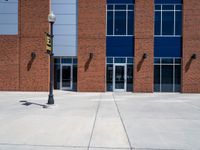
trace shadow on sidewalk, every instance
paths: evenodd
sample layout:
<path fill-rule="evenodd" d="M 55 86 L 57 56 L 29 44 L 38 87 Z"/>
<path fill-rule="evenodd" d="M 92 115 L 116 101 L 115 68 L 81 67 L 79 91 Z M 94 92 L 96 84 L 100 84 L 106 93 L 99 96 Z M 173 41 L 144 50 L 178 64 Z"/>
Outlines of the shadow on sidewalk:
<path fill-rule="evenodd" d="M 21 104 L 26 106 L 35 105 L 40 106 L 44 108 L 48 108 L 48 106 L 46 105 L 41 104 L 32 102 L 24 101 L 26 100 L 22 100 L 18 102 L 23 103 Z"/>

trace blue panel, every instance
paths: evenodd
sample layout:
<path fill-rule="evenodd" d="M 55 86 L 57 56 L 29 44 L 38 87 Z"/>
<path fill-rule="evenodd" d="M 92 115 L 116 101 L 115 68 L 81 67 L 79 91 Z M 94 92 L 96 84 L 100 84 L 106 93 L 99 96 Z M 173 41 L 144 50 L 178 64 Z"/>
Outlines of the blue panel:
<path fill-rule="evenodd" d="M 182 38 L 180 37 L 155 37 L 154 40 L 154 57 L 181 57 L 182 55 Z"/>
<path fill-rule="evenodd" d="M 119 56 L 133 57 L 134 55 L 134 37 L 107 37 L 106 40 L 107 44 L 106 42 L 106 50 L 107 48 L 106 55 L 109 56 L 117 56 L 121 57 Z"/>
<path fill-rule="evenodd" d="M 135 3 L 135 0 L 107 0 L 107 4 L 112 4 L 121 3 L 119 4 L 126 3 Z"/>
<path fill-rule="evenodd" d="M 177 4 L 175 3 L 182 4 L 183 2 L 183 0 L 155 0 L 155 4 L 171 4 L 169 3 L 173 4 Z"/>

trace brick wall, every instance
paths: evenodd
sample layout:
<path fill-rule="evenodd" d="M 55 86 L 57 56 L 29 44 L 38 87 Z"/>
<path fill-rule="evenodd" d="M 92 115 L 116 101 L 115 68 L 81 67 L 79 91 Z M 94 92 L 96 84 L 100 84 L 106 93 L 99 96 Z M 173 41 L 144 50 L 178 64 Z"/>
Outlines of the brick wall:
<path fill-rule="evenodd" d="M 20 25 L 20 60 L 20 90 L 31 91 L 44 91 L 48 90 L 49 74 L 49 59 L 45 49 L 45 39 L 44 32 L 47 32 L 49 28 L 48 19 L 47 19 L 49 12 L 50 5 L 49 0 L 45 0 L 39 1 L 41 0 L 33 1 L 21 0 L 20 3 L 20 16 L 21 20 Z M 31 53 L 35 51 L 36 57 L 32 62 L 31 57 Z"/>
<path fill-rule="evenodd" d="M 19 0 L 19 7 L 18 11 L 19 17 L 18 16 L 19 27 L 19 31 L 18 35 L 14 36 L 0 36 L 0 57 L 1 55 L 0 62 L 0 90 L 11 90 L 34 91 L 47 91 L 49 86 L 48 87 L 49 75 L 49 59 L 45 49 L 45 39 L 44 32 L 47 32 L 49 28 L 47 17 L 49 12 L 50 5 L 49 0 L 38 1 L 40 0 L 35 1 Z M 34 60 L 31 60 L 31 53 L 35 51 L 36 57 Z"/>
<path fill-rule="evenodd" d="M 106 0 L 85 0 L 83 1 L 79 1 L 78 6 L 78 91 L 84 92 L 88 91 L 92 92 L 96 92 L 105 91 L 105 72 L 106 44 L 106 9 Z M 93 53 L 93 57 L 90 58 L 90 53 Z"/>
<path fill-rule="evenodd" d="M 186 93 L 191 92 L 191 93 L 196 92 L 200 93 L 200 14 L 199 16 L 200 8 L 200 1 L 198 0 L 184 0 L 183 3 L 183 53 L 182 72 L 182 92 Z M 196 54 L 197 58 L 192 60 L 191 57 L 194 54 Z"/>
<path fill-rule="evenodd" d="M 0 90 L 18 90 L 19 88 L 19 62 L 18 43 L 18 36 L 0 36 Z"/>
<path fill-rule="evenodd" d="M 135 58 L 134 67 L 134 92 L 153 92 L 153 68 L 154 48 L 154 1 L 152 0 L 135 0 L 135 53 L 134 60 Z M 147 55 L 147 58 L 143 58 L 144 53 L 148 54 Z"/>

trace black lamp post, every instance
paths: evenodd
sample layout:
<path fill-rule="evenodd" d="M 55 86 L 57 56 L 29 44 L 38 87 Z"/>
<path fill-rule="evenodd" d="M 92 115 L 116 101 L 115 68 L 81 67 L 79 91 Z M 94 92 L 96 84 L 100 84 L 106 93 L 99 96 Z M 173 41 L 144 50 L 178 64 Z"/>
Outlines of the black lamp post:
<path fill-rule="evenodd" d="M 50 87 L 49 92 L 48 103 L 46 103 L 50 105 L 54 104 L 53 86 L 54 85 L 53 81 L 54 83 L 53 78 L 53 54 L 54 56 L 53 51 L 53 25 L 56 19 L 56 17 L 53 13 L 52 11 L 48 16 L 48 20 L 50 24 L 50 28 L 51 44 L 51 50 L 49 54 L 50 56 L 50 85 L 49 89 Z"/>

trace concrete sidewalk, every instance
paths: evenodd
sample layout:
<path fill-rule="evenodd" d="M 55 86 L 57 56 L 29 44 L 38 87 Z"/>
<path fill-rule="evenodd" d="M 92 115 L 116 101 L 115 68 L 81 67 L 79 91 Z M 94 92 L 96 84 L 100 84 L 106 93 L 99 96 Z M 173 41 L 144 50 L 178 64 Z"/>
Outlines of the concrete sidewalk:
<path fill-rule="evenodd" d="M 168 149 L 172 150 L 183 149 L 200 150 L 200 94 L 145 94 L 123 93 L 81 93 L 61 91 L 55 91 L 55 106 L 47 109 L 42 107 L 47 103 L 48 93 L 11 92 L 0 92 L 0 150 L 129 150 L 133 149 L 146 150 L 161 150 Z"/>

